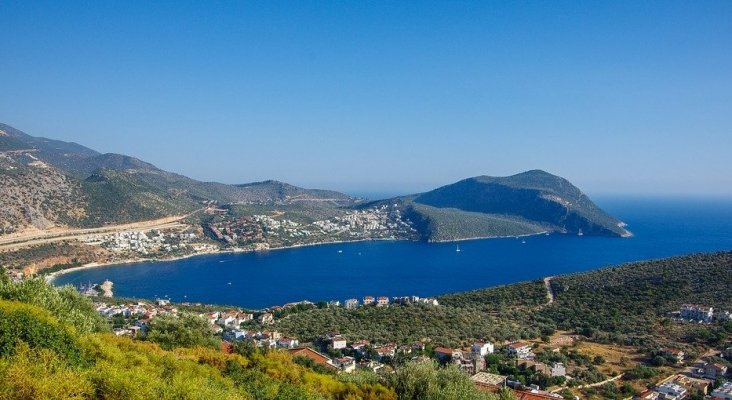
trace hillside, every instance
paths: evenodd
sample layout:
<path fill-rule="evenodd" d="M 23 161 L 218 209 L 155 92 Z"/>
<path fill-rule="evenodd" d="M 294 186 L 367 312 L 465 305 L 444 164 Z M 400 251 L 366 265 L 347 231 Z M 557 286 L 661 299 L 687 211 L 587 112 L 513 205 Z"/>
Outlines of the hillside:
<path fill-rule="evenodd" d="M 0 205 L 0 234 L 12 233 L 23 228 L 47 229 L 58 223 L 67 224 L 80 224 L 86 216 L 87 205 L 83 198 L 83 190 L 78 180 L 67 176 L 55 168 L 39 160 L 31 153 L 27 153 L 21 150 L 0 152 Z"/>
<path fill-rule="evenodd" d="M 428 240 L 441 240 L 467 238 L 478 236 L 498 236 L 527 234 L 549 231 L 577 234 L 612 236 L 626 236 L 630 234 L 624 227 L 623 223 L 602 210 L 577 188 L 565 179 L 539 170 L 534 170 L 507 177 L 480 176 L 467 179 L 420 194 L 403 198 L 407 205 L 411 206 L 412 218 L 425 221 L 421 225 L 427 228 L 422 232 Z M 453 221 L 470 220 L 457 211 L 483 214 L 482 221 L 467 225 Z M 453 220 L 452 224 L 445 222 Z"/>
<path fill-rule="evenodd" d="M 5 124 L 0 124 L 0 182 L 4 190 L 0 194 L 0 234 L 33 229 L 47 229 L 55 226 L 66 227 L 93 227 L 114 223 L 125 223 L 188 213 L 211 201 L 221 204 L 295 205 L 306 204 L 308 208 L 332 208 L 355 205 L 358 199 L 332 191 L 305 189 L 275 181 L 236 185 L 198 181 L 185 176 L 162 170 L 151 164 L 133 157 L 114 153 L 102 154 L 78 144 L 32 136 Z"/>
<path fill-rule="evenodd" d="M 538 338 L 562 330 L 577 333 L 597 342 L 642 346 L 648 348 L 658 345 L 672 346 L 700 350 L 709 345 L 717 345 L 732 333 L 724 333 L 732 324 L 726 326 L 671 323 L 670 316 L 684 304 L 706 304 L 718 311 L 732 311 L 732 251 L 710 254 L 700 254 L 649 261 L 637 262 L 580 273 L 555 277 L 550 281 L 556 297 L 552 304 L 547 304 L 546 289 L 542 280 L 439 296 L 440 306 L 365 307 L 349 310 L 341 308 L 315 309 L 289 316 L 276 324 L 277 329 L 304 339 L 315 339 L 324 332 L 337 331 L 352 340 L 368 339 L 383 342 L 408 343 L 417 340 L 432 340 L 444 345 L 456 345 L 482 339 L 498 341 Z"/>
<path fill-rule="evenodd" d="M 10 282 L 0 273 L 0 399 L 174 399 L 351 400 L 441 399 L 496 400 L 499 396 L 477 390 L 467 376 L 455 368 L 439 368 L 432 362 L 413 362 L 405 364 L 394 374 L 379 375 L 369 372 L 338 373 L 307 358 L 290 356 L 289 351 L 257 347 L 246 341 L 224 343 L 212 333 L 209 322 L 195 313 L 181 312 L 173 316 L 156 315 L 135 338 L 114 336 L 110 333 L 112 321 L 101 317 L 90 300 L 69 287 L 57 289 L 38 279 Z M 504 394 L 501 399 L 513 398 Z"/>
<path fill-rule="evenodd" d="M 352 197 L 338 192 L 326 190 L 300 188 L 286 183 L 273 180 L 235 185 L 236 187 L 240 189 L 238 201 L 243 202 L 255 203 L 294 204 L 298 203 L 316 205 L 351 206 L 357 203 L 359 200 Z"/>
<path fill-rule="evenodd" d="M 0 212 L 2 232 L 18 231 L 31 228 L 44 229 L 55 226 L 92 227 L 186 214 L 213 203 L 232 212 L 230 218 L 248 217 L 255 213 L 265 215 L 281 215 L 286 212 L 296 220 L 310 223 L 316 220 L 333 222 L 347 210 L 355 209 L 373 213 L 376 208 L 390 209 L 401 222 L 391 221 L 391 225 L 413 225 L 415 230 L 404 234 L 395 231 L 386 236 L 404 239 L 420 238 L 426 241 L 443 241 L 482 237 L 515 236 L 545 232 L 613 236 L 629 236 L 622 222 L 607 214 L 567 180 L 539 170 L 530 171 L 507 177 L 480 176 L 467 179 L 424 193 L 371 203 L 334 191 L 302 188 L 274 180 L 234 185 L 199 181 L 161 169 L 137 158 L 113 153 L 101 154 L 78 144 L 34 137 L 0 123 L 0 150 L 3 185 L 10 189 L 0 194 L 0 198 L 7 206 Z"/>

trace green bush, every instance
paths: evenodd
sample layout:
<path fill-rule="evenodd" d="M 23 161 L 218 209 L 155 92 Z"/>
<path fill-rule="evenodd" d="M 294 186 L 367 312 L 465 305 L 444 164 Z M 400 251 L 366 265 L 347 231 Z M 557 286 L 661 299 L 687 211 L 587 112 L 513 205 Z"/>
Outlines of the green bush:
<path fill-rule="evenodd" d="M 37 307 L 17 302 L 5 301 L 0 301 L 0 357 L 7 357 L 15 354 L 17 346 L 21 343 L 25 343 L 30 348 L 43 348 L 52 350 L 74 366 L 82 363 L 83 357 L 72 332 L 54 319 L 49 313 Z"/>

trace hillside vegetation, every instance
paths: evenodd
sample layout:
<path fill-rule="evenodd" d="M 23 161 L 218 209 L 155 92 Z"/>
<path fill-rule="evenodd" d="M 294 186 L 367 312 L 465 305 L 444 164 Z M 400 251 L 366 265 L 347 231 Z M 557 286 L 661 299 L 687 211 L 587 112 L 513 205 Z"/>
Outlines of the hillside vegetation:
<path fill-rule="evenodd" d="M 179 318 L 159 316 L 151 321 L 147 335 L 141 340 L 114 336 L 109 333 L 108 321 L 101 318 L 88 298 L 83 297 L 70 287 L 57 289 L 38 279 L 13 282 L 3 279 L 0 283 L 0 399 L 279 399 L 283 400 L 334 399 L 434 399 L 438 400 L 461 399 L 490 400 L 498 397 L 477 390 L 466 376 L 453 367 L 439 368 L 433 362 L 417 362 L 408 364 L 396 374 L 385 376 L 367 373 L 337 375 L 321 372 L 299 364 L 285 351 L 255 349 L 243 342 L 234 345 L 232 353 L 221 351 L 219 339 L 212 337 L 208 322 L 196 315 L 184 314 Z"/>
<path fill-rule="evenodd" d="M 599 235 L 619 236 L 627 234 L 620 221 L 605 213 L 577 188 L 565 179 L 540 170 L 534 170 L 507 177 L 495 177 L 481 176 L 467 179 L 415 196 L 413 202 L 442 209 L 455 209 L 492 215 L 505 216 L 497 222 L 504 226 L 514 218 L 518 229 L 529 220 L 537 225 L 551 227 L 552 230 L 571 233 L 582 232 L 586 234 Z"/>
<path fill-rule="evenodd" d="M 185 214 L 210 203 L 227 204 L 248 204 L 265 205 L 271 208 L 282 205 L 310 209 L 319 208 L 325 210 L 351 206 L 358 203 L 358 199 L 333 191 L 305 189 L 275 181 L 269 181 L 238 185 L 230 185 L 213 182 L 202 182 L 158 168 L 151 164 L 133 157 L 112 153 L 102 154 L 78 144 L 32 136 L 7 125 L 0 124 L 0 185 L 4 188 L 0 195 L 0 235 L 34 228 L 42 230 L 57 226 L 82 227 L 96 227 L 108 224 L 133 222 Z"/>
<path fill-rule="evenodd" d="M 413 221 L 421 234 L 422 239 L 429 241 L 446 241 L 470 238 L 490 237 L 517 236 L 535 234 L 553 229 L 519 217 L 513 216 L 464 211 L 454 208 L 439 208 L 415 203 L 407 208 L 407 217 Z"/>
<path fill-rule="evenodd" d="M 352 340 L 369 339 L 379 342 L 405 342 L 428 339 L 450 346 L 482 338 L 497 341 L 524 339 L 550 335 L 559 329 L 571 331 L 598 342 L 649 347 L 660 345 L 687 346 L 690 350 L 717 343 L 727 335 L 724 327 L 671 323 L 669 314 L 685 303 L 708 304 L 718 310 L 732 310 L 732 252 L 711 253 L 640 262 L 553 278 L 551 283 L 555 293 L 555 302 L 547 304 L 546 290 L 542 280 L 440 296 L 438 307 L 414 306 L 394 306 L 386 308 L 366 307 L 353 310 L 327 308 L 311 310 L 291 315 L 277 323 L 276 327 L 286 333 L 296 335 L 308 340 L 329 331 L 339 331 Z"/>

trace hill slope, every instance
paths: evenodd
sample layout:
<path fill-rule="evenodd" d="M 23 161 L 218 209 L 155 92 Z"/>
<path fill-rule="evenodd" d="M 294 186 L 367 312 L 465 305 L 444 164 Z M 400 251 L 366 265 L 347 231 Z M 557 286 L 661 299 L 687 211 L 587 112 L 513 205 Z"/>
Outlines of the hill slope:
<path fill-rule="evenodd" d="M 276 205 L 281 204 L 302 204 L 307 202 L 308 207 L 341 207 L 356 204 L 359 200 L 337 192 L 305 189 L 279 182 L 271 181 L 239 185 L 230 185 L 213 182 L 202 182 L 158 168 L 151 164 L 133 157 L 114 153 L 102 154 L 78 144 L 32 136 L 5 124 L 0 124 L 0 182 L 4 190 L 0 194 L 0 234 L 32 228 L 45 229 L 56 226 L 91 227 L 112 223 L 123 223 L 157 218 L 191 212 L 206 202 Z"/>
<path fill-rule="evenodd" d="M 408 201 L 413 204 L 413 211 L 434 223 L 434 231 L 428 235 L 432 239 L 452 236 L 440 231 L 440 221 L 446 218 L 443 214 L 459 216 L 454 210 L 492 215 L 496 223 L 486 222 L 481 230 L 487 232 L 494 232 L 493 236 L 499 236 L 501 232 L 536 233 L 544 231 L 553 231 L 569 233 L 580 233 L 592 235 L 626 236 L 630 233 L 623 228 L 624 224 L 599 208 L 584 194 L 567 180 L 540 170 L 534 170 L 507 177 L 480 176 L 463 180 L 428 192 L 410 197 Z M 465 235 L 459 231 L 452 234 L 453 239 Z"/>

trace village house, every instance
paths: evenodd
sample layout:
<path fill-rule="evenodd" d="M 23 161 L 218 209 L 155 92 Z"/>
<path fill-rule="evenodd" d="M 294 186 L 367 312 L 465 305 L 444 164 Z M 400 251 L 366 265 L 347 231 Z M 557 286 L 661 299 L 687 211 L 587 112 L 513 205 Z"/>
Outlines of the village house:
<path fill-rule="evenodd" d="M 357 308 L 359 304 L 358 300 L 354 298 L 346 299 L 344 305 L 346 309 L 352 309 Z"/>
<path fill-rule="evenodd" d="M 361 341 L 352 342 L 350 346 L 347 346 L 352 350 L 350 351 L 354 352 L 363 357 L 366 353 L 367 352 L 367 348 L 370 344 L 370 342 L 365 340 L 361 340 Z"/>
<path fill-rule="evenodd" d="M 488 354 L 492 354 L 494 351 L 494 346 L 492 343 L 488 342 L 475 342 L 471 347 L 471 351 L 476 354 L 477 354 L 482 357 L 486 356 Z"/>
<path fill-rule="evenodd" d="M 389 298 L 385 296 L 381 296 L 377 298 L 376 306 L 379 307 L 388 306 L 389 304 Z"/>
<path fill-rule="evenodd" d="M 663 384 L 656 387 L 655 391 L 663 395 L 664 395 L 664 400 L 679 400 L 685 398 L 688 392 L 686 388 L 676 383 L 667 382 Z"/>
<path fill-rule="evenodd" d="M 366 306 L 374 304 L 375 300 L 373 296 L 366 296 L 364 297 L 362 302 L 364 306 Z"/>
<path fill-rule="evenodd" d="M 476 387 L 481 390 L 486 391 L 493 392 L 497 392 L 506 387 L 506 383 L 507 377 L 505 376 L 490 373 L 486 372 L 479 372 L 471 376 L 471 380 Z"/>
<path fill-rule="evenodd" d="M 413 350 L 411 346 L 409 345 L 402 345 L 397 347 L 397 353 L 404 354 L 411 354 Z"/>
<path fill-rule="evenodd" d="M 218 324 L 227 327 L 236 327 L 240 326 L 244 322 L 249 321 L 253 319 L 253 314 L 244 313 L 237 311 L 227 311 L 220 314 L 219 318 L 217 321 Z"/>
<path fill-rule="evenodd" d="M 218 312 L 210 312 L 208 313 L 201 314 L 202 317 L 208 321 L 210 325 L 216 324 L 216 323 L 222 315 Z"/>
<path fill-rule="evenodd" d="M 263 313 L 257 319 L 260 324 L 265 325 L 270 325 L 274 323 L 274 318 L 273 314 L 269 313 Z"/>
<path fill-rule="evenodd" d="M 725 376 L 728 370 L 727 366 L 717 363 L 708 363 L 703 366 L 704 372 L 704 377 L 710 379 L 714 380 L 721 377 Z"/>
<path fill-rule="evenodd" d="M 711 398 L 715 400 L 732 400 L 732 382 L 726 382 L 716 389 L 711 393 Z"/>
<path fill-rule="evenodd" d="M 440 347 L 436 347 L 434 350 L 434 355 L 437 360 L 442 363 L 446 363 L 450 361 L 454 358 L 461 358 L 460 350 L 454 350 L 450 348 Z"/>
<path fill-rule="evenodd" d="M 347 356 L 346 357 L 336 358 L 332 360 L 334 366 L 335 366 L 345 373 L 350 373 L 355 371 L 356 367 L 355 358 Z"/>
<path fill-rule="evenodd" d="M 345 338 L 338 332 L 331 332 L 325 334 L 325 343 L 329 343 L 331 347 L 335 350 L 345 349 L 348 345 Z"/>
<path fill-rule="evenodd" d="M 386 357 L 394 357 L 396 353 L 396 346 L 392 344 L 388 344 L 386 345 L 385 345 L 374 348 L 379 357 L 380 362 L 381 361 Z"/>
<path fill-rule="evenodd" d="M 522 389 L 517 389 L 512 392 L 516 400 L 561 400 L 564 398 L 562 396 L 557 394 L 545 391 L 541 391 L 537 389 L 526 390 Z"/>
<path fill-rule="evenodd" d="M 223 338 L 226 340 L 231 341 L 238 341 L 247 339 L 248 335 L 248 331 L 238 329 L 234 329 L 234 330 L 227 331 L 223 334 Z"/>
<path fill-rule="evenodd" d="M 276 340 L 276 344 L 278 348 L 289 349 L 297 348 L 299 346 L 299 342 L 298 339 L 290 337 L 282 337 Z"/>
<path fill-rule="evenodd" d="M 336 350 L 341 349 L 345 349 L 347 346 L 347 340 L 343 337 L 339 335 L 337 335 L 330 338 L 330 342 L 333 349 Z"/>
<path fill-rule="evenodd" d="M 553 363 L 550 365 L 545 364 L 541 362 L 530 360 L 525 360 L 519 364 L 522 368 L 526 369 L 530 369 L 539 373 L 543 374 L 547 376 L 554 377 L 566 376 L 566 368 L 563 363 Z"/>
<path fill-rule="evenodd" d="M 680 317 L 683 319 L 695 321 L 699 321 L 707 323 L 711 323 L 713 319 L 713 308 L 707 306 L 686 304 L 681 306 Z"/>
<path fill-rule="evenodd" d="M 514 357 L 520 359 L 530 358 L 533 356 L 532 349 L 532 344 L 523 342 L 515 342 L 510 344 L 506 347 L 506 351 L 509 356 Z"/>
<path fill-rule="evenodd" d="M 362 360 L 361 362 L 357 364 L 357 368 L 359 369 L 368 370 L 376 373 L 380 371 L 384 368 L 384 364 L 378 362 L 374 360 Z"/>
<path fill-rule="evenodd" d="M 470 351 L 464 352 L 458 352 L 454 353 L 452 359 L 453 363 L 457 365 L 460 370 L 465 373 L 472 376 L 474 374 L 484 369 L 485 369 L 485 361 L 484 357 Z"/>
<path fill-rule="evenodd" d="M 328 357 L 308 347 L 300 347 L 302 348 L 289 349 L 288 352 L 294 357 L 305 357 L 310 359 L 316 363 L 329 369 L 336 370 L 338 368 L 334 365 L 332 360 Z"/>
<path fill-rule="evenodd" d="M 698 391 L 706 395 L 712 382 L 706 379 L 699 379 L 695 378 L 682 374 L 677 374 L 671 381 L 685 387 L 690 392 L 696 392 Z"/>

